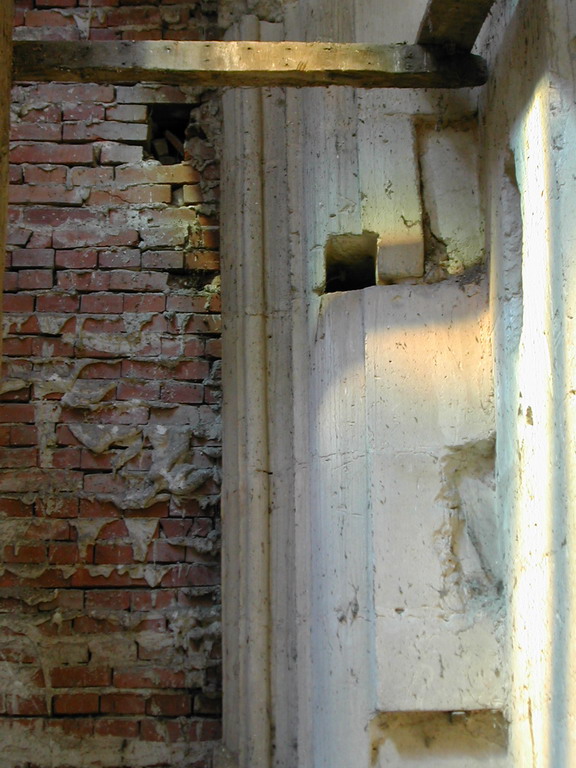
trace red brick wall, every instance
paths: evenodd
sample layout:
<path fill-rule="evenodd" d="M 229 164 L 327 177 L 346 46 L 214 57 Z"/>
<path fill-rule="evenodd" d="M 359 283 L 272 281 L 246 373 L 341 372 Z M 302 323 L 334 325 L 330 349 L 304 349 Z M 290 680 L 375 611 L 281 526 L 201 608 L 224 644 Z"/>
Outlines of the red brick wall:
<path fill-rule="evenodd" d="M 208 768 L 214 740 L 219 738 L 220 651 L 218 534 L 219 470 L 219 357 L 217 97 L 190 87 L 20 84 L 13 91 L 9 246 L 4 301 L 4 360 L 0 399 L 0 735 L 3 768 L 167 767 Z M 209 2 L 177 0 L 16 0 L 17 39 L 196 39 L 215 35 L 215 12 Z M 149 117 L 151 105 L 190 103 L 192 107 L 185 158 L 169 166 L 150 158 Z"/>

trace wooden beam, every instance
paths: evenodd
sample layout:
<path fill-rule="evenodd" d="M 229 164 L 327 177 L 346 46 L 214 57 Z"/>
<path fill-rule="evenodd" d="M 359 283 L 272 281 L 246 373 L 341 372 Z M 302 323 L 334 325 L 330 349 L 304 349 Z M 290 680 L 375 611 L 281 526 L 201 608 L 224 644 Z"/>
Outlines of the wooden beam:
<path fill-rule="evenodd" d="M 0 294 L 2 290 L 5 258 L 6 240 L 9 165 L 8 161 L 10 101 L 11 77 L 12 43 L 13 15 L 14 11 L 13 0 L 3 0 L 0 4 L 0 60 L 2 64 L 0 68 Z"/>
<path fill-rule="evenodd" d="M 495 0 L 429 0 L 427 8 L 418 34 L 417 43 L 426 46 L 442 46 L 465 52 L 471 50 L 494 1 Z"/>
<path fill-rule="evenodd" d="M 480 85 L 486 81 L 486 68 L 483 59 L 468 54 L 448 56 L 443 52 L 412 45 L 378 46 L 354 44 L 275 42 L 169 42 L 165 41 L 119 42 L 15 42 L 15 79 L 19 81 L 49 81 L 113 83 L 148 82 L 208 86 L 313 86 L 346 85 L 358 87 L 383 87 L 406 88 L 434 87 L 453 88 Z"/>

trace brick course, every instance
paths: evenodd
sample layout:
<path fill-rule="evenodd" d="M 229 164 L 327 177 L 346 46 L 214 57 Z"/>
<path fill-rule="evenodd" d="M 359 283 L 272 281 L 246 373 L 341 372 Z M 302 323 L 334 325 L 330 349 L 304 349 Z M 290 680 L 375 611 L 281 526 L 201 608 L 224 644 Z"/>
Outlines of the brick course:
<path fill-rule="evenodd" d="M 0 654 L 10 686 L 0 687 L 0 732 L 6 768 L 27 764 L 55 768 L 54 753 L 79 768 L 101 765 L 149 766 L 210 768 L 213 743 L 220 738 L 219 521 L 219 296 L 217 234 L 218 167 L 216 157 L 219 111 L 215 94 L 197 89 L 146 85 L 48 84 L 19 84 L 13 88 L 10 222 L 4 302 L 5 334 L 0 416 Z M 216 10 L 212 2 L 113 0 L 16 0 L 16 39 L 202 39 L 215 37 Z M 185 158 L 165 166 L 150 154 L 148 116 L 151 105 L 187 104 L 207 139 L 187 141 Z"/>

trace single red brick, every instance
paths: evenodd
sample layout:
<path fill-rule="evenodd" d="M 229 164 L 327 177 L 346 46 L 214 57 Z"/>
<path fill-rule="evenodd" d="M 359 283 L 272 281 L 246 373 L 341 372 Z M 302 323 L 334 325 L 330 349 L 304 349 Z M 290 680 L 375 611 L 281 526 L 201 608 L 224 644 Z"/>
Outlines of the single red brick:
<path fill-rule="evenodd" d="M 126 229 L 116 233 L 107 229 L 105 226 L 96 224 L 91 228 L 83 228 L 78 226 L 74 229 L 66 229 L 62 227 L 56 229 L 53 235 L 53 243 L 55 247 L 64 249 L 71 248 L 76 248 L 84 246 L 111 246 L 136 245 L 139 241 L 139 234 L 136 230 Z"/>
<path fill-rule="evenodd" d="M 136 739 L 139 732 L 139 724 L 137 721 L 121 719 L 104 718 L 106 719 L 100 719 L 95 722 L 95 732 L 97 735 L 106 736 L 120 737 L 132 739 Z"/>
<path fill-rule="evenodd" d="M 98 587 L 142 587 L 147 586 L 146 580 L 142 577 L 136 577 L 132 575 L 126 570 L 119 571 L 115 570 L 107 574 L 92 573 L 86 568 L 78 568 L 70 577 L 70 586 L 82 588 L 87 587 L 91 588 Z"/>
<path fill-rule="evenodd" d="M 113 86 L 82 83 L 83 84 L 65 84 L 51 83 L 41 85 L 41 99 L 47 103 L 58 103 L 67 102 L 71 103 L 86 102 L 90 103 L 99 102 L 111 102 L 114 100 L 115 90 Z"/>
<path fill-rule="evenodd" d="M 17 448 L 13 447 L 0 449 L 0 468 L 19 468 L 36 466 L 37 462 L 38 454 L 36 449 L 31 447 L 23 448 Z"/>
<path fill-rule="evenodd" d="M 22 183 L 23 179 L 23 170 L 21 166 L 17 165 L 9 165 L 9 184 L 18 184 Z"/>
<path fill-rule="evenodd" d="M 219 270 L 220 266 L 220 260 L 218 251 L 197 249 L 185 254 L 185 268 L 188 269 L 211 270 Z"/>
<path fill-rule="evenodd" d="M 191 698 L 188 694 L 153 694 L 146 703 L 146 713 L 150 715 L 172 717 L 179 717 L 191 714 L 192 710 Z"/>
<path fill-rule="evenodd" d="M 83 449 L 80 461 L 80 466 L 84 469 L 92 469 L 109 470 L 114 468 L 114 462 L 115 454 L 111 453 L 101 454 L 95 454 L 90 451 Z"/>
<path fill-rule="evenodd" d="M 59 289 L 65 291 L 104 291 L 108 290 L 110 282 L 110 274 L 92 270 L 87 272 L 69 271 L 63 271 L 58 273 L 57 282 Z"/>
<path fill-rule="evenodd" d="M 34 423 L 35 419 L 35 407 L 31 404 L 0 404 L 0 423 L 16 423 L 20 422 L 29 423 Z"/>
<path fill-rule="evenodd" d="M 160 590 L 133 590 L 131 600 L 131 607 L 132 611 L 143 611 L 162 610 L 170 607 L 177 602 L 177 590 L 162 589 Z"/>
<path fill-rule="evenodd" d="M 81 249 L 79 250 L 58 250 L 55 254 L 55 266 L 60 268 L 83 269 L 89 269 L 97 267 L 98 253 L 95 249 Z"/>
<path fill-rule="evenodd" d="M 213 334 L 220 333 L 221 329 L 221 317 L 216 314 L 194 314 L 187 322 L 185 330 L 188 333 L 211 333 Z"/>
<path fill-rule="evenodd" d="M 159 294 L 150 293 L 148 294 L 129 294 L 124 297 L 124 312 L 163 312 L 166 307 L 166 294 Z"/>
<path fill-rule="evenodd" d="M 94 562 L 97 564 L 130 564 L 134 562 L 134 554 L 131 546 L 127 545 L 112 545 L 96 544 L 95 551 Z"/>
<path fill-rule="evenodd" d="M 44 727 L 48 729 L 57 729 L 66 735 L 73 736 L 77 738 L 82 738 L 92 736 L 94 729 L 94 720 L 91 718 L 62 718 L 64 719 L 44 720 Z"/>
<path fill-rule="evenodd" d="M 100 146 L 100 163 L 104 165 L 111 165 L 129 163 L 133 163 L 141 161 L 143 157 L 143 147 L 131 146 L 110 142 L 103 142 Z"/>
<path fill-rule="evenodd" d="M 12 545 L 4 547 L 3 554 L 3 560 L 7 563 L 42 563 L 46 562 L 46 547 L 41 545 L 29 545 L 17 546 Z"/>
<path fill-rule="evenodd" d="M 166 501 L 161 501 L 143 509 L 128 509 L 124 510 L 124 514 L 126 517 L 149 518 L 157 517 L 158 518 L 168 517 L 169 513 L 169 503 Z"/>
<path fill-rule="evenodd" d="M 146 559 L 150 562 L 169 563 L 177 563 L 185 561 L 186 549 L 184 546 L 179 546 L 171 544 L 165 541 L 154 541 L 151 545 Z"/>
<path fill-rule="evenodd" d="M 118 385 L 116 395 L 118 400 L 144 400 L 148 402 L 152 400 L 158 400 L 160 397 L 160 383 L 153 381 L 148 381 L 140 383 L 130 383 L 122 380 Z"/>
<path fill-rule="evenodd" d="M 44 7 L 55 8 L 64 8 L 75 7 L 77 4 L 77 0 L 35 0 L 36 7 L 40 8 Z"/>
<path fill-rule="evenodd" d="M 5 446 L 10 445 L 10 436 L 11 428 L 8 426 L 0 426 L 0 445 Z M 1 513 L 1 507 L 0 510 Z"/>
<path fill-rule="evenodd" d="M 221 358 L 222 354 L 222 344 L 221 339 L 207 339 L 205 350 L 207 355 L 217 358 Z"/>
<path fill-rule="evenodd" d="M 84 367 L 80 373 L 79 378 L 84 379 L 119 379 L 121 375 L 121 363 L 108 363 L 103 362 L 99 363 L 92 363 Z"/>
<path fill-rule="evenodd" d="M 78 297 L 64 294 L 46 294 L 37 297 L 36 306 L 37 311 L 42 312 L 78 312 L 79 301 Z"/>
<path fill-rule="evenodd" d="M 104 609 L 107 611 L 114 610 L 128 610 L 130 606 L 130 593 L 125 590 L 90 590 L 86 596 L 86 607 L 87 611 L 96 611 Z"/>
<path fill-rule="evenodd" d="M 32 356 L 43 358 L 66 357 L 74 357 L 74 343 L 61 341 L 59 338 L 51 337 L 36 337 L 32 343 Z"/>
<path fill-rule="evenodd" d="M 53 287 L 53 279 L 51 271 L 47 270 L 21 270 L 18 276 L 19 288 L 23 290 L 34 290 L 49 289 Z"/>
<path fill-rule="evenodd" d="M 106 119 L 130 123 L 146 122 L 148 111 L 146 105 L 115 105 L 106 109 Z"/>
<path fill-rule="evenodd" d="M 42 142 L 38 142 L 27 144 L 17 144 L 10 150 L 10 160 L 14 163 L 52 163 L 68 165 L 89 164 L 93 163 L 93 149 L 91 145 L 63 145 L 54 143 Z"/>
<path fill-rule="evenodd" d="M 209 364 L 205 361 L 186 361 L 176 365 L 172 372 L 174 379 L 193 380 L 200 380 L 205 378 L 208 374 L 210 369 Z"/>
<path fill-rule="evenodd" d="M 24 167 L 24 179 L 27 184 L 63 184 L 66 182 L 67 166 L 55 166 L 49 165 L 45 166 L 28 165 Z"/>
<path fill-rule="evenodd" d="M 175 382 L 168 382 L 162 386 L 162 401 L 169 403 L 201 403 L 203 399 L 203 386 L 199 384 Z"/>
<path fill-rule="evenodd" d="M 84 312 L 98 314 L 111 314 L 122 313 L 123 309 L 123 296 L 118 294 L 106 293 L 99 293 L 81 297 L 81 311 Z"/>
<path fill-rule="evenodd" d="M 60 123 L 62 114 L 60 106 L 55 104 L 47 104 L 42 106 L 38 106 L 33 108 L 27 108 L 25 114 L 20 114 L 20 120 L 33 123 L 43 122 L 50 123 Z M 44 4 L 47 4 L 46 0 L 43 0 Z"/>
<path fill-rule="evenodd" d="M 161 15 L 157 8 L 144 6 L 133 8 L 127 7 L 109 10 L 105 17 L 105 21 L 100 25 L 107 27 L 119 27 L 124 30 L 127 26 L 141 27 L 145 26 L 155 30 L 161 26 Z"/>
<path fill-rule="evenodd" d="M 17 694 L 6 697 L 5 704 L 5 714 L 13 716 L 21 716 L 28 717 L 48 714 L 46 698 L 40 695 L 33 695 L 20 698 Z"/>
<path fill-rule="evenodd" d="M 96 41 L 113 41 L 122 39 L 122 35 L 121 30 L 107 29 L 96 29 L 91 26 L 88 39 Z M 95 4 L 101 6 L 108 5 L 113 6 L 118 4 L 118 0 L 111 0 L 107 3 L 103 0 L 94 0 Z M 83 0 L 80 0 L 82 5 Z"/>
<path fill-rule="evenodd" d="M 65 666 L 52 669 L 50 674 L 52 686 L 56 688 L 87 687 L 99 687 L 109 685 L 111 680 L 111 670 L 107 667 L 90 667 L 86 665 L 84 666 Z"/>
<path fill-rule="evenodd" d="M 139 694 L 131 694 L 114 693 L 110 694 L 105 694 L 101 696 L 101 712 L 104 713 L 128 715 L 132 714 L 137 715 L 144 714 L 146 705 L 146 701 L 145 697 Z"/>
<path fill-rule="evenodd" d="M 61 565 L 70 564 L 74 564 L 80 561 L 80 554 L 77 544 L 70 542 L 63 542 L 65 543 L 51 544 L 49 547 L 49 552 L 48 557 L 51 564 Z"/>
<path fill-rule="evenodd" d="M 45 10 L 30 10 L 26 16 L 26 26 L 33 27 L 51 27 L 66 26 L 74 24 L 74 20 L 71 16 L 66 16 L 57 11 Z"/>
<path fill-rule="evenodd" d="M 45 267 L 52 268 L 54 265 L 54 249 L 27 249 L 14 249 L 12 253 L 12 267 Z"/>
<path fill-rule="evenodd" d="M 20 338 L 8 338 L 4 340 L 2 347 L 3 354 L 7 356 L 30 356 L 32 349 L 32 337 L 22 337 Z"/>
<path fill-rule="evenodd" d="M 35 426 L 23 425 L 17 425 L 10 427 L 10 445 L 36 445 L 38 437 L 37 429 Z"/>
<path fill-rule="evenodd" d="M 175 184 L 194 183 L 200 181 L 200 174 L 188 164 L 181 164 L 166 166 L 160 164 L 154 161 L 148 161 L 140 166 L 129 166 L 117 167 L 115 176 L 118 185 L 138 184 L 136 185 L 153 184 Z"/>
<path fill-rule="evenodd" d="M 84 616 L 80 616 L 73 621 L 73 630 L 75 634 L 98 635 L 102 636 L 113 633 L 118 633 L 124 631 L 120 623 L 105 619 L 101 619 Z M 91 587 L 93 583 L 84 585 Z M 99 579 L 91 579 L 94 581 Z"/>
<path fill-rule="evenodd" d="M 113 675 L 113 686 L 120 688 L 184 688 L 186 685 L 186 677 L 184 671 L 178 671 L 165 668 L 152 668 L 147 665 L 139 667 L 133 667 L 126 669 L 115 669 Z"/>
<path fill-rule="evenodd" d="M 59 494 L 53 498 L 47 497 L 39 499 L 36 503 L 36 510 L 38 515 L 49 515 L 52 517 L 69 519 L 77 517 L 78 513 L 78 499 L 64 496 L 65 495 Z"/>
<path fill-rule="evenodd" d="M 106 140 L 104 141 L 137 142 L 142 142 L 146 141 L 148 130 L 147 126 L 142 124 L 128 124 L 123 122 L 104 121 L 100 122 L 94 122 L 64 123 L 62 137 L 64 142 L 91 141 Z"/>
<path fill-rule="evenodd" d="M 156 28 L 156 29 L 149 27 L 145 29 L 129 28 L 125 28 L 122 33 L 122 39 L 131 41 L 148 40 L 162 40 L 162 33 L 160 29 Z"/>
<path fill-rule="evenodd" d="M 79 188 L 69 189 L 63 185 L 51 184 L 36 184 L 38 185 L 16 186 L 10 187 L 9 194 L 9 200 L 11 204 L 26 203 L 42 203 L 58 205 L 81 205 L 84 201 L 87 195 L 86 191 Z"/>
<path fill-rule="evenodd" d="M 65 715 L 92 714 L 98 713 L 99 709 L 99 698 L 97 693 L 76 693 L 74 694 L 61 694 L 53 696 L 53 710 L 54 714 Z"/>
<path fill-rule="evenodd" d="M 87 333 L 95 334 L 96 333 L 111 334 L 124 333 L 126 329 L 125 327 L 124 320 L 120 318 L 93 318 L 87 317 L 83 323 L 83 330 Z"/>
<path fill-rule="evenodd" d="M 69 183 L 75 186 L 91 186 L 105 184 L 111 184 L 113 180 L 113 169 L 105 167 L 89 167 L 82 166 L 70 168 L 68 177 Z"/>
<path fill-rule="evenodd" d="M 99 518 L 103 517 L 110 518 L 116 518 L 120 516 L 120 512 L 116 506 L 111 502 L 101 501 L 86 499 L 80 499 L 79 514 L 81 518 Z"/>
<path fill-rule="evenodd" d="M 108 191 L 102 190 L 93 190 L 88 199 L 88 205 L 111 207 L 125 204 L 123 203 L 148 205 L 158 203 L 170 203 L 172 198 L 171 187 L 168 185 L 155 185 L 146 187 L 129 187 L 125 189 L 121 189 L 116 187 Z"/>
<path fill-rule="evenodd" d="M 222 738 L 222 723 L 218 720 L 204 720 L 199 722 L 198 741 L 220 741 Z"/>
<path fill-rule="evenodd" d="M 207 586 L 216 585 L 220 583 L 220 575 L 216 566 L 210 566 L 194 563 L 196 564 L 179 564 L 170 569 L 163 578 L 161 582 L 161 587 Z"/>
<path fill-rule="evenodd" d="M 104 105 L 98 104 L 94 104 L 82 102 L 80 103 L 66 103 L 62 105 L 62 119 L 65 121 L 86 121 L 90 122 L 94 120 L 104 120 L 106 112 Z"/>
<path fill-rule="evenodd" d="M 140 738 L 145 741 L 163 742 L 166 738 L 165 729 L 165 722 L 152 718 L 145 718 L 140 721 Z"/>
<path fill-rule="evenodd" d="M 62 134 L 62 125 L 43 122 L 34 123 L 32 122 L 13 122 L 10 131 L 10 137 L 12 141 L 60 141 Z"/>

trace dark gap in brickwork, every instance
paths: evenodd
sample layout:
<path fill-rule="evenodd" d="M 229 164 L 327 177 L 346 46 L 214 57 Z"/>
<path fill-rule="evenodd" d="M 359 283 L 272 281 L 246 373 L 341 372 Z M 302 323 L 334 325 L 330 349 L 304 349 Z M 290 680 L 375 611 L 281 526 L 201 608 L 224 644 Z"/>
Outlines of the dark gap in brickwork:
<path fill-rule="evenodd" d="M 157 104 L 148 106 L 148 115 L 149 135 L 146 150 L 150 157 L 157 159 L 164 165 L 173 165 L 183 161 L 185 154 L 184 144 L 186 139 L 186 132 L 190 122 L 192 106 L 187 104 Z"/>
<path fill-rule="evenodd" d="M 376 279 L 377 234 L 366 230 L 361 234 L 349 234 L 333 235 L 329 237 L 325 247 L 325 267 L 326 271 L 325 286 L 325 293 L 356 290 L 375 285 Z"/>

